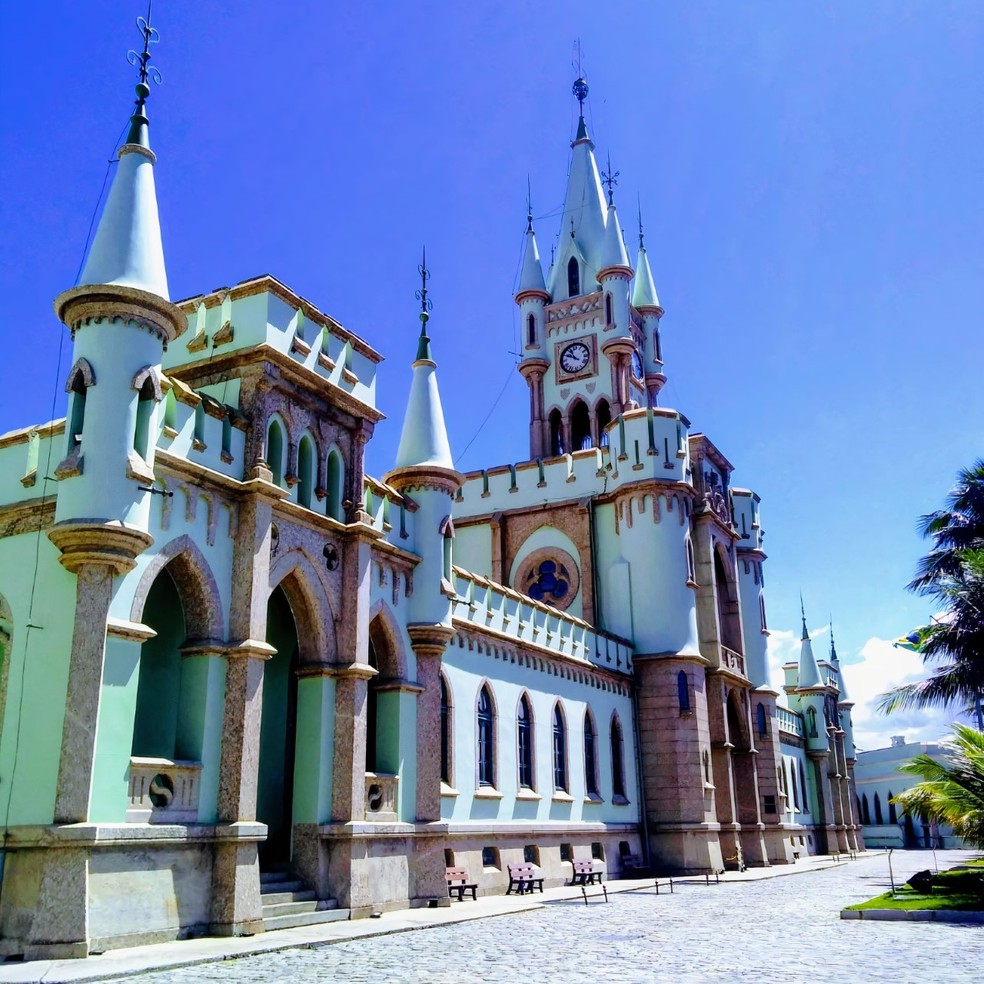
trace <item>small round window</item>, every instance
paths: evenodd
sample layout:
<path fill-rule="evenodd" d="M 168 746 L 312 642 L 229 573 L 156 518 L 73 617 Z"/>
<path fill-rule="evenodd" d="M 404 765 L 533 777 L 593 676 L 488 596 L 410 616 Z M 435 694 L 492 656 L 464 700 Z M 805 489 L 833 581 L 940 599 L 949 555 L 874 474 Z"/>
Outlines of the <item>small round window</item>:
<path fill-rule="evenodd" d="M 573 557 L 565 551 L 558 548 L 542 548 L 535 551 L 522 561 L 516 573 L 514 587 L 536 601 L 563 610 L 571 604 L 578 592 L 580 580 L 577 564 Z"/>

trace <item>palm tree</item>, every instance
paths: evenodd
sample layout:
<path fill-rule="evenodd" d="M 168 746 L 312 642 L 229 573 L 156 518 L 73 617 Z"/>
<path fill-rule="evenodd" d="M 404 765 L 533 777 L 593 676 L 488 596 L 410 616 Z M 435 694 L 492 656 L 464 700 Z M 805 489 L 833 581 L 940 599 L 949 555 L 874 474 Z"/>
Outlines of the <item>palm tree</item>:
<path fill-rule="evenodd" d="M 919 563 L 916 577 L 908 586 L 910 590 L 934 599 L 942 611 L 932 624 L 917 632 L 917 648 L 931 672 L 926 680 L 900 686 L 880 696 L 880 708 L 886 712 L 903 708 L 950 705 L 969 702 L 976 707 L 978 726 L 984 731 L 981 708 L 981 696 L 984 691 L 984 460 L 978 460 L 972 468 L 960 470 L 956 486 L 948 494 L 944 508 L 921 518 L 919 527 L 924 536 L 932 538 L 934 547 Z"/>
<path fill-rule="evenodd" d="M 977 848 L 984 848 L 984 733 L 965 725 L 954 724 L 954 737 L 949 744 L 947 758 L 941 761 L 924 754 L 918 755 L 900 767 L 901 771 L 920 777 L 923 781 L 895 797 L 893 801 L 908 814 L 950 825 L 955 833 Z"/>

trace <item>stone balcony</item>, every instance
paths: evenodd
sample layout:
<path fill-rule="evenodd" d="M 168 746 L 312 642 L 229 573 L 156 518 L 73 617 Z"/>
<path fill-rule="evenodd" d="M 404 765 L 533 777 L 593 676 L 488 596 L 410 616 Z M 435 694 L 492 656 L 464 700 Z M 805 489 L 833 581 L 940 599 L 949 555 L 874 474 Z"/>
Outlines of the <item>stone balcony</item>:
<path fill-rule="evenodd" d="M 746 674 L 745 658 L 740 654 L 722 645 L 720 648 L 720 663 L 721 667 L 739 675 L 745 678 Z"/>
<path fill-rule="evenodd" d="M 397 822 L 398 818 L 397 810 L 399 777 L 395 775 L 366 772 L 365 777 L 365 813 L 367 821 L 382 822 Z"/>

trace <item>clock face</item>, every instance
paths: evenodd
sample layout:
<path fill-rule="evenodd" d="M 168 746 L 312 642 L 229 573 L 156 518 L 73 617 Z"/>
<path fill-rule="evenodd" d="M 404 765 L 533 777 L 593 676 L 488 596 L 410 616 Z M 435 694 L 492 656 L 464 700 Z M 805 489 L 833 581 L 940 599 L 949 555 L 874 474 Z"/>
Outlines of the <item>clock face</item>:
<path fill-rule="evenodd" d="M 642 361 L 637 351 L 633 351 L 632 356 L 632 368 L 633 374 L 636 378 L 641 379 L 643 378 L 643 366 Z"/>
<path fill-rule="evenodd" d="M 566 347 L 562 352 L 560 358 L 561 367 L 567 373 L 571 374 L 579 372 L 587 366 L 590 359 L 590 351 L 587 345 L 581 342 L 574 342 Z"/>

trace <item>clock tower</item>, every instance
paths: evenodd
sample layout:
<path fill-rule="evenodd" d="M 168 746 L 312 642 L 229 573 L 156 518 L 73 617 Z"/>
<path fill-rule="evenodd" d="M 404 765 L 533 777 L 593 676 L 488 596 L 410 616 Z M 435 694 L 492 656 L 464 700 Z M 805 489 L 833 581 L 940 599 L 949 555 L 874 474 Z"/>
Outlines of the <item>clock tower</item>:
<path fill-rule="evenodd" d="M 521 277 L 515 299 L 520 308 L 523 357 L 518 368 L 530 387 L 530 457 L 536 459 L 608 444 L 607 426 L 625 411 L 654 401 L 659 387 L 652 385 L 652 375 L 662 367 L 658 345 L 658 323 L 663 311 L 652 302 L 640 311 L 629 291 L 635 272 L 629 261 L 614 202 L 614 188 L 618 174 L 609 165 L 606 174 L 600 175 L 582 109 L 589 89 L 582 77 L 572 87 L 580 108 L 557 247 L 548 276 L 544 280 L 530 209 Z M 653 280 L 644 254 L 646 289 L 643 293 L 647 300 Z M 607 202 L 601 179 L 607 186 Z"/>

